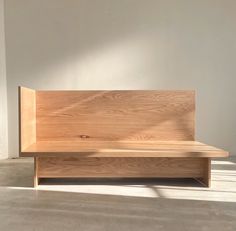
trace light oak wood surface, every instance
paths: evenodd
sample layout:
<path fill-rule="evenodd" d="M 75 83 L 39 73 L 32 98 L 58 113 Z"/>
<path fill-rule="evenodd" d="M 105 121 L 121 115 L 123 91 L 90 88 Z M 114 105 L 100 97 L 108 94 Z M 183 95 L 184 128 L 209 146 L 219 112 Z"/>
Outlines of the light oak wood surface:
<path fill-rule="evenodd" d="M 87 141 L 82 142 L 58 141 L 40 141 L 34 144 L 33 144 L 26 149 L 22 152 L 22 156 L 38 156 L 42 157 L 49 156 L 64 156 L 91 157 L 224 157 L 228 156 L 228 153 L 222 150 L 199 142 L 193 141 L 149 141 L 117 142 L 99 141 L 95 142 Z"/>
<path fill-rule="evenodd" d="M 204 175 L 204 170 L 205 158 L 133 158 L 81 158 L 70 157 L 60 158 L 56 157 L 47 158 L 39 157 L 38 168 L 38 176 L 42 178 L 81 177 L 152 177 L 163 177 L 200 178 Z"/>
<path fill-rule="evenodd" d="M 140 141 L 153 140 L 194 140 L 195 106 L 195 95 L 194 91 L 149 91 L 136 90 L 132 91 L 37 91 L 36 95 L 37 121 L 37 141 L 67 141 L 77 141 L 81 140 L 102 141 L 125 141 L 136 140 Z"/>
<path fill-rule="evenodd" d="M 34 187 L 37 187 L 39 183 L 38 169 L 38 165 L 39 161 L 38 162 L 38 157 L 34 157 Z"/>
<path fill-rule="evenodd" d="M 204 171 L 203 172 L 203 176 L 199 178 L 196 178 L 197 182 L 198 181 L 204 186 L 210 187 L 211 185 L 211 158 L 205 158 L 205 160 L 202 166 Z"/>
<path fill-rule="evenodd" d="M 125 91 L 37 91 L 26 88 L 19 87 L 19 114 L 20 136 L 20 156 L 33 156 L 35 160 L 34 184 L 36 188 L 40 178 L 59 177 L 188 177 L 196 179 L 206 186 L 210 186 L 211 170 L 211 157 L 226 157 L 230 154 L 226 151 L 195 141 L 195 91 L 145 91 L 141 90 Z"/>
<path fill-rule="evenodd" d="M 29 89 L 30 88 L 19 87 L 18 91 L 19 95 L 19 136 L 20 152 L 32 144 L 36 142 L 36 95 L 35 90 Z"/>

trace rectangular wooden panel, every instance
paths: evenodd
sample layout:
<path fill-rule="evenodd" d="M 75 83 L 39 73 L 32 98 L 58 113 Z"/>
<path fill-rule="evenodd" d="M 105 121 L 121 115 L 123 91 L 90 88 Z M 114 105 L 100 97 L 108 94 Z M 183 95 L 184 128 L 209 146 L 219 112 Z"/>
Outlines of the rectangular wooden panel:
<path fill-rule="evenodd" d="M 211 185 L 211 158 L 206 158 L 206 160 L 205 160 L 203 165 L 204 171 L 203 177 L 199 178 L 196 178 L 199 182 L 205 186 L 210 187 Z"/>
<path fill-rule="evenodd" d="M 80 140 L 123 141 L 136 140 L 140 141 L 153 140 L 194 140 L 195 95 L 194 91 L 151 91 L 135 90 L 133 91 L 37 91 L 36 95 L 37 121 L 37 141 L 76 141 Z"/>
<path fill-rule="evenodd" d="M 204 169 L 206 160 L 205 158 L 108 158 L 84 158 L 66 157 L 62 158 L 58 157 L 38 157 L 38 177 L 44 178 L 83 177 L 170 177 L 175 178 L 179 177 L 184 178 L 203 178 L 205 171 Z"/>
<path fill-rule="evenodd" d="M 127 142 L 111 141 L 79 141 L 75 142 L 67 141 L 40 141 L 36 143 L 31 145 L 22 152 L 22 156 L 40 156 L 38 157 L 55 156 L 60 157 L 64 156 L 87 157 L 89 158 L 94 157 L 192 157 L 227 157 L 229 153 L 220 149 L 195 141 L 131 141 Z"/>
<path fill-rule="evenodd" d="M 32 144 L 36 142 L 36 95 L 34 90 L 22 87 L 19 87 L 19 128 L 20 132 L 19 133 L 20 152 Z"/>

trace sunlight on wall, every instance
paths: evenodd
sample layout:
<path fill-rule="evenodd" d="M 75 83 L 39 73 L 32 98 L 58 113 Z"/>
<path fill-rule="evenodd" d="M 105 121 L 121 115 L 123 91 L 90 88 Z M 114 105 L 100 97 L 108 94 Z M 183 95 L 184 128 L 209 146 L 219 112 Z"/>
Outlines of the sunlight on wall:
<path fill-rule="evenodd" d="M 158 75 L 162 76 L 161 69 L 157 67 L 164 61 L 163 53 L 160 51 L 165 49 L 164 42 L 160 43 L 149 35 L 134 35 L 97 48 L 92 52 L 82 55 L 78 51 L 78 55 L 74 57 L 69 57 L 56 64 L 40 70 L 39 76 L 43 76 L 38 81 L 37 85 L 42 85 L 43 90 L 49 86 L 58 86 L 58 81 L 60 81 L 59 86 L 64 89 L 114 89 L 152 89 L 150 88 L 156 89 L 152 82 L 147 81 L 147 73 L 155 67 L 159 73 Z M 160 88 L 164 85 L 160 80 Z"/>

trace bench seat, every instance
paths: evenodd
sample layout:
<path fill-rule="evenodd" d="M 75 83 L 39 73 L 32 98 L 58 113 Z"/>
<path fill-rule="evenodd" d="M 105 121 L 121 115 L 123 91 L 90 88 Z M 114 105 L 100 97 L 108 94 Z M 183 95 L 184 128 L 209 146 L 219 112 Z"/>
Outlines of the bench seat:
<path fill-rule="evenodd" d="M 217 157 L 228 157 L 228 152 L 205 144 L 200 142 L 194 141 L 131 141 L 127 142 L 111 141 L 47 141 L 39 141 L 34 143 L 27 148 L 21 152 L 21 156 L 48 157 L 72 156 L 81 157 L 204 157 L 208 158 Z"/>

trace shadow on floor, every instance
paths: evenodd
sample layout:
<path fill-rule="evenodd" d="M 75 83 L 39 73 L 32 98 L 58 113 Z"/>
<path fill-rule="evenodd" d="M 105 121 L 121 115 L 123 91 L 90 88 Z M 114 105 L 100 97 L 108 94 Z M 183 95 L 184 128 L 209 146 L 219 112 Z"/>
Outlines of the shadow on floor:
<path fill-rule="evenodd" d="M 151 186 L 155 185 L 166 186 L 173 186 L 192 187 L 201 187 L 202 185 L 195 180 L 194 179 L 186 178 L 178 179 L 168 178 L 162 179 L 158 178 L 154 179 L 150 179 L 146 178 L 142 179 L 126 178 L 97 178 L 69 178 L 65 179 L 42 179 L 40 180 L 40 184 L 45 185 L 99 185 L 120 186 L 137 186 L 135 185 L 142 186 Z"/>
<path fill-rule="evenodd" d="M 235 203 L 205 201 L 183 200 L 179 199 L 151 198 L 130 197 L 109 195 L 103 195 L 80 193 L 43 191 L 20 189 L 4 188 L 0 188 L 0 227 L 1 231 L 10 230 L 25 230 L 23 231 L 34 230 L 40 231 L 47 230 L 53 231 L 68 230 L 94 230 L 98 231 L 111 230 L 115 231 L 119 230 L 146 230 L 144 231 L 163 230 L 167 231 L 171 230 L 206 231 L 210 230 L 219 231 L 226 230 L 231 231 L 235 230 L 236 224 L 236 207 Z"/>
<path fill-rule="evenodd" d="M 34 169 L 33 160 L 32 158 L 19 158 L 15 159 L 11 159 L 5 160 L 0 161 L 0 187 L 6 186 L 17 187 L 33 187 L 33 174 Z"/>

